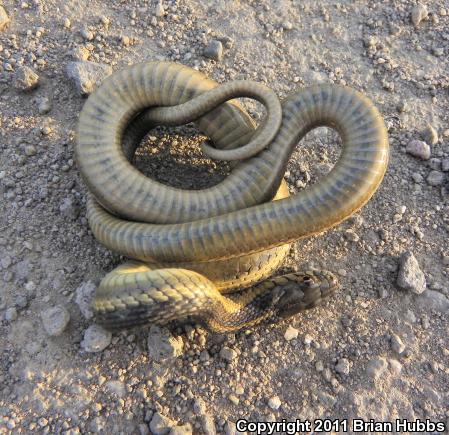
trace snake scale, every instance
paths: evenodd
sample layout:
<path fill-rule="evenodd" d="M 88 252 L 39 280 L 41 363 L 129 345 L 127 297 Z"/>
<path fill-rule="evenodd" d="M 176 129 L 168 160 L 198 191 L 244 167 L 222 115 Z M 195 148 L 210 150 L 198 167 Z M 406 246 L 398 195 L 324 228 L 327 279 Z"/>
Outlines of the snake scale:
<path fill-rule="evenodd" d="M 389 149 L 385 125 L 378 111 L 365 96 L 347 87 L 323 84 L 303 89 L 290 95 L 281 103 L 269 88 L 252 81 L 238 81 L 219 85 L 194 69 L 170 62 L 149 62 L 128 67 L 108 77 L 86 102 L 80 115 L 75 153 L 79 169 L 90 192 L 87 203 L 87 217 L 94 236 L 106 247 L 132 259 L 107 274 L 98 287 L 93 303 L 97 321 L 108 329 L 120 329 L 149 323 L 162 325 L 191 316 L 214 331 L 229 332 L 266 322 L 275 322 L 317 305 L 337 288 L 337 280 L 331 272 L 313 270 L 270 278 L 283 261 L 293 241 L 325 230 L 348 218 L 368 201 L 381 183 L 388 163 Z M 132 165 L 133 154 L 148 131 L 158 125 L 179 125 L 194 121 L 211 142 L 203 144 L 203 152 L 212 158 L 236 161 L 230 175 L 220 183 L 207 189 L 186 191 L 165 185 L 145 176 Z M 312 129 L 319 126 L 327 126 L 337 130 L 342 139 L 342 152 L 333 169 L 319 182 L 290 197 L 283 177 L 289 157 L 297 143 Z M 258 129 L 237 100 L 238 96 L 254 98 L 265 106 L 267 114 Z"/>

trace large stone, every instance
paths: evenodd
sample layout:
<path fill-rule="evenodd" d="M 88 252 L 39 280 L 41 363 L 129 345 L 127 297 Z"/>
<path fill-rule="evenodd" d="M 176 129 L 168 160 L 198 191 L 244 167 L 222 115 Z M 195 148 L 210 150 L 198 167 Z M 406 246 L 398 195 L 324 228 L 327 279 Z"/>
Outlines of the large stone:
<path fill-rule="evenodd" d="M 66 71 L 67 76 L 72 80 L 78 92 L 82 95 L 88 95 L 93 92 L 94 89 L 99 86 L 104 79 L 112 73 L 112 68 L 108 65 L 95 63 L 88 61 L 81 61 L 77 62 L 70 62 L 67 64 Z"/>
<path fill-rule="evenodd" d="M 416 294 L 420 294 L 424 292 L 426 288 L 426 280 L 424 274 L 421 270 L 419 266 L 418 262 L 412 252 L 407 251 L 402 254 L 400 259 L 399 274 L 398 272 L 397 283 L 400 288 L 404 290 L 410 291 Z"/>
<path fill-rule="evenodd" d="M 407 153 L 423 160 L 427 160 L 429 159 L 431 155 L 431 151 L 430 147 L 426 142 L 418 140 L 412 140 L 407 144 L 406 149 Z"/>

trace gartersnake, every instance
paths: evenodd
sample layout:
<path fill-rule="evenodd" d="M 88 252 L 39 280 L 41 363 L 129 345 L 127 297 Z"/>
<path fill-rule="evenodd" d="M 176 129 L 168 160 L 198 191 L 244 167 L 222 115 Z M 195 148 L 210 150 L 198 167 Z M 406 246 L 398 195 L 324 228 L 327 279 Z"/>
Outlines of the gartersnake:
<path fill-rule="evenodd" d="M 164 324 L 192 315 L 217 331 L 233 331 L 265 321 L 275 321 L 316 305 L 321 299 L 334 291 L 337 285 L 335 277 L 329 272 L 310 271 L 273 278 L 261 283 L 276 270 L 284 258 L 292 241 L 330 228 L 353 214 L 367 202 L 379 186 L 388 164 L 388 143 L 386 129 L 378 111 L 366 97 L 350 88 L 334 85 L 320 85 L 304 89 L 291 95 L 280 104 L 272 91 L 258 83 L 239 81 L 220 86 L 193 69 L 169 62 L 153 62 L 133 66 L 111 75 L 88 99 L 80 115 L 76 156 L 81 173 L 91 193 L 87 203 L 87 214 L 92 233 L 105 246 L 135 260 L 118 267 L 102 279 L 93 303 L 98 322 L 112 329 L 148 323 Z M 174 125 L 194 121 L 215 146 L 205 145 L 202 150 L 214 158 L 240 161 L 224 181 L 208 189 L 187 191 L 164 185 L 144 176 L 130 162 L 137 146 L 150 129 L 160 124 Z M 289 198 L 283 177 L 288 159 L 294 147 L 306 133 L 317 126 L 327 126 L 336 129 L 342 138 L 343 149 L 337 164 L 322 181 Z M 236 97 L 254 97 L 266 105 L 267 115 L 263 124 L 255 132 L 252 120 L 236 101 L 225 102 Z M 220 294 L 250 287 L 239 294 L 226 297 Z"/>

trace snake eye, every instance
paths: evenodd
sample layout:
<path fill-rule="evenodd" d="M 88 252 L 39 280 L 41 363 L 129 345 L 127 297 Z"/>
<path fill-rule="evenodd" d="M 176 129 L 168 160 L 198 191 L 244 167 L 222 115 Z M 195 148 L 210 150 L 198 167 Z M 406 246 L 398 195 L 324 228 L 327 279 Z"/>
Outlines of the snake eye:
<path fill-rule="evenodd" d="M 313 278 L 309 275 L 304 275 L 303 277 L 302 275 L 300 282 L 309 286 L 313 285 L 314 283 L 314 282 Z"/>

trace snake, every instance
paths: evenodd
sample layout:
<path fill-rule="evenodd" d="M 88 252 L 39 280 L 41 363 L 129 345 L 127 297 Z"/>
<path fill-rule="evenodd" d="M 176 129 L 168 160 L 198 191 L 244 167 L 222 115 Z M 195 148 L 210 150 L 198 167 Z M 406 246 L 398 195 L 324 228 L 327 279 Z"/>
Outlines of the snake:
<path fill-rule="evenodd" d="M 108 76 L 85 102 L 79 117 L 75 152 L 76 162 L 87 188 L 86 213 L 92 234 L 105 247 L 130 259 L 111 271 L 101 280 L 93 299 L 92 306 L 97 323 L 111 331 L 153 324 L 162 326 L 191 319 L 216 332 L 233 332 L 259 325 L 278 322 L 318 305 L 340 287 L 336 275 L 330 271 L 315 269 L 273 276 L 282 264 L 293 242 L 322 232 L 344 221 L 366 204 L 380 185 L 388 166 L 389 148 L 387 132 L 382 116 L 368 97 L 349 87 L 333 84 L 319 84 L 294 91 L 281 101 L 269 87 L 254 81 L 240 80 L 219 84 L 193 68 L 171 62 L 155 61 L 129 66 Z M 222 181 L 211 187 L 195 190 L 178 189 L 146 176 L 133 165 L 135 152 L 146 135 L 157 126 L 177 126 L 192 122 L 209 139 L 202 144 L 202 151 L 210 158 L 230 161 L 231 173 Z M 290 195 L 284 176 L 290 156 L 297 145 L 308 132 L 320 126 L 333 128 L 341 136 L 342 148 L 338 160 L 327 175 L 294 195 Z M 257 100 L 264 106 L 266 113 L 258 127 L 237 99 L 245 97 Z"/>

